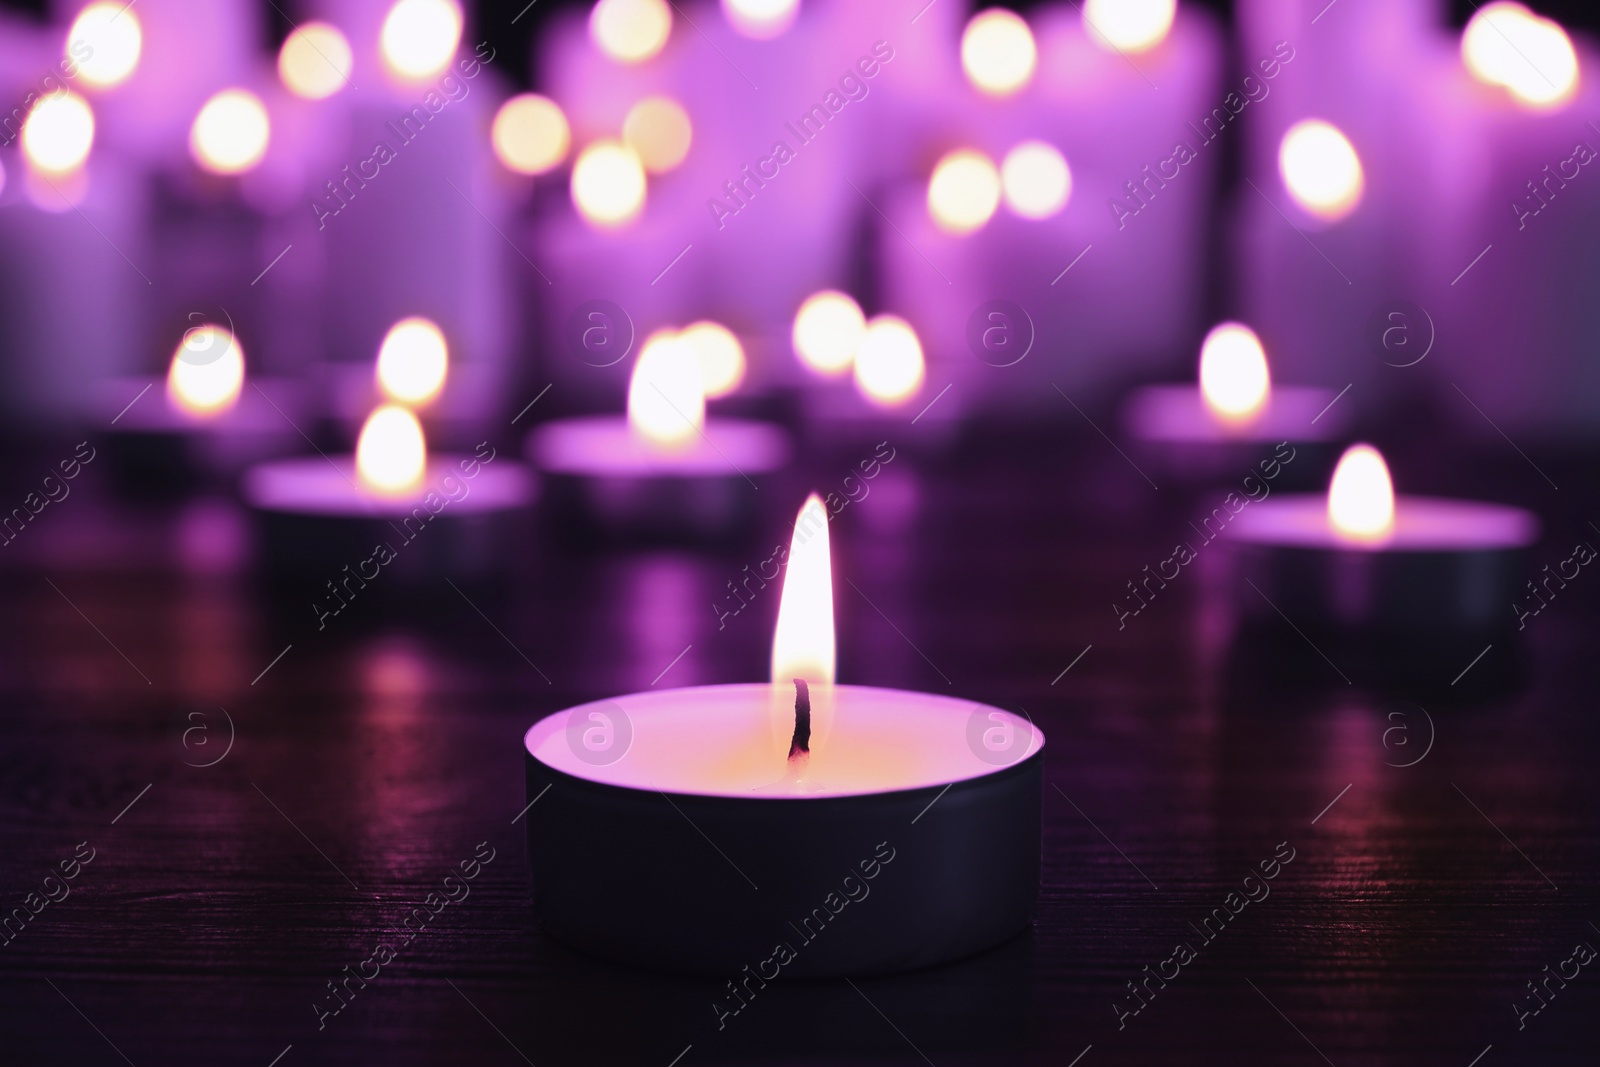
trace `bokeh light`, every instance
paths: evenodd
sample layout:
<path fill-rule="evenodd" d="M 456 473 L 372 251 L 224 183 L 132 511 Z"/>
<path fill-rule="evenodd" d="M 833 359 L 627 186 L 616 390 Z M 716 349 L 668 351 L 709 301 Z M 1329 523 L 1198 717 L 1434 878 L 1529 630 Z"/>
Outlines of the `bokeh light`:
<path fill-rule="evenodd" d="M 1263 346 L 1253 330 L 1238 322 L 1223 322 L 1208 333 L 1201 346 L 1199 377 L 1202 396 L 1208 409 L 1225 424 L 1241 425 L 1252 421 L 1266 405 L 1270 390 L 1270 375 Z"/>
<path fill-rule="evenodd" d="M 647 171 L 651 173 L 662 173 L 672 170 L 683 162 L 689 151 L 692 139 L 692 125 L 689 116 L 677 102 L 666 96 L 652 96 L 638 102 L 627 112 L 622 129 L 623 142 L 637 153 Z"/>
<path fill-rule="evenodd" d="M 699 365 L 703 391 L 706 399 L 716 399 L 735 392 L 743 380 L 746 370 L 746 359 L 743 347 L 739 340 L 730 330 L 718 323 L 710 321 L 699 321 L 685 328 L 679 335 L 680 340 L 689 346 Z"/>
<path fill-rule="evenodd" d="M 28 115 L 22 133 L 23 150 L 30 164 L 38 170 L 50 175 L 66 175 L 78 170 L 86 161 L 93 146 L 95 134 L 95 119 L 92 109 L 83 98 L 69 92 L 41 100 Z"/>
<path fill-rule="evenodd" d="M 980 152 L 967 148 L 948 153 L 936 165 L 928 184 L 927 203 L 930 216 L 941 229 L 953 234 L 966 234 L 981 228 L 993 215 L 999 203 L 1001 192 L 1000 176 L 991 160 Z"/>
<path fill-rule="evenodd" d="M 1005 203 L 1012 212 L 1025 218 L 1039 220 L 1050 217 L 1060 212 L 1069 201 L 1072 186 L 1070 170 L 1066 159 L 1054 146 L 1040 141 L 1029 141 L 1018 145 L 1007 154 L 1000 167 L 1000 177 Z"/>
<path fill-rule="evenodd" d="M 504 166 L 516 173 L 527 175 L 543 174 L 557 166 L 566 158 L 570 145 L 570 128 L 564 113 L 554 101 L 537 94 L 528 93 L 512 97 L 501 106 L 493 121 L 491 137 L 496 156 Z"/>
<path fill-rule="evenodd" d="M 1382 542 L 1392 535 L 1395 516 L 1395 505 L 1392 481 L 1386 463 L 1376 448 L 1366 444 L 1356 444 L 1347 449 L 1339 460 L 1328 490 L 1328 520 L 1332 529 L 1343 538 L 1359 542 Z"/>
<path fill-rule="evenodd" d="M 142 49 L 143 37 L 139 18 L 126 3 L 96 2 L 85 7 L 73 22 L 63 46 L 63 56 L 79 63 L 79 75 L 89 86 L 109 88 L 124 82 L 136 70 Z M 77 58 L 82 52 L 88 52 L 87 58 Z"/>
<path fill-rule="evenodd" d="M 800 0 L 721 0 L 721 6 L 726 18 L 736 31 L 746 37 L 759 40 L 769 40 L 782 35 L 792 26 L 800 10 Z"/>
<path fill-rule="evenodd" d="M 1285 187 L 1293 200 L 1305 211 L 1325 221 L 1336 221 L 1348 215 L 1360 202 L 1364 187 L 1363 168 L 1354 147 L 1339 129 L 1322 120 L 1308 119 L 1297 123 L 1286 132 L 1280 145 L 1279 168 Z"/>
<path fill-rule="evenodd" d="M 897 406 L 917 394 L 925 380 L 925 360 L 921 344 L 913 328 L 903 318 L 886 314 L 877 316 L 867 323 L 854 363 L 856 386 L 863 396 L 881 406 Z"/>
<path fill-rule="evenodd" d="M 459 43 L 463 25 L 461 10 L 453 0 L 398 0 L 390 10 L 382 26 L 380 41 L 384 61 L 391 72 L 403 79 L 418 80 L 432 77 L 445 69 L 454 57 Z"/>
<path fill-rule="evenodd" d="M 1033 76 L 1037 62 L 1037 49 L 1031 29 L 1023 19 L 1011 11 L 996 8 L 980 12 L 968 22 L 961 40 L 961 60 L 963 69 L 970 82 L 981 91 L 993 96 L 1007 96 L 1026 86 Z"/>
<path fill-rule="evenodd" d="M 1127 53 L 1139 53 L 1153 48 L 1166 39 L 1174 22 L 1177 0 L 1085 0 L 1082 14 L 1087 36 L 1101 46 Z"/>
<path fill-rule="evenodd" d="M 346 37 L 338 28 L 323 22 L 308 22 L 289 33 L 279 53 L 278 68 L 281 81 L 290 92 L 304 99 L 319 100 L 334 95 L 348 84 L 353 64 L 352 52 Z"/>
<path fill-rule="evenodd" d="M 656 446 L 671 449 L 690 447 L 699 434 L 705 418 L 705 393 L 699 362 L 693 350 L 675 330 L 661 330 L 651 335 L 642 347 L 630 380 L 627 403 L 628 423 L 634 433 Z"/>
<path fill-rule="evenodd" d="M 856 301 L 847 294 L 831 290 L 825 290 L 809 296 L 802 304 L 795 317 L 792 329 L 793 347 L 802 364 L 823 375 L 837 375 L 850 369 L 866 328 L 865 316 Z"/>
<path fill-rule="evenodd" d="M 660 52 L 667 42 L 672 26 L 672 10 L 664 0 L 599 0 L 591 12 L 589 27 L 591 39 L 602 53 L 619 62 L 633 64 L 644 62 Z"/>
<path fill-rule="evenodd" d="M 398 322 L 389 330 L 381 345 L 376 366 L 376 377 L 380 389 L 388 399 L 415 407 L 427 404 L 436 398 L 444 384 L 448 369 L 448 345 L 440 328 L 431 320 L 421 317 L 409 317 Z"/>
<path fill-rule="evenodd" d="M 412 412 L 402 406 L 384 405 L 375 410 L 367 419 L 360 433 L 356 451 L 356 466 L 360 482 L 368 488 L 387 495 L 405 495 L 414 491 L 422 482 L 427 462 L 426 440 L 420 423 Z"/>
<path fill-rule="evenodd" d="M 191 155 L 202 168 L 217 174 L 230 175 L 243 173 L 255 167 L 265 155 L 270 137 L 270 121 L 265 106 L 256 95 L 246 90 L 234 88 L 221 91 L 209 99 L 195 118 L 190 135 Z"/>
<path fill-rule="evenodd" d="M 232 408 L 240 397 L 245 375 L 245 367 L 242 349 L 232 332 L 223 326 L 207 323 L 188 329 L 171 359 L 167 382 L 168 395 L 173 404 L 189 414 L 203 417 L 216 416 Z"/>
<path fill-rule="evenodd" d="M 571 180 L 571 194 L 575 205 L 586 220 L 601 227 L 619 227 L 630 222 L 641 213 L 646 199 L 647 182 L 642 162 L 631 148 L 614 141 L 598 141 L 585 148 L 574 165 Z"/>
<path fill-rule="evenodd" d="M 1471 18 L 1462 34 L 1461 51 L 1466 68 L 1481 82 L 1506 87 L 1515 99 L 1536 109 L 1560 105 L 1574 96 L 1579 78 L 1579 64 L 1570 38 L 1558 22 L 1538 16 L 1519 3 L 1499 0 L 1478 10 Z"/>

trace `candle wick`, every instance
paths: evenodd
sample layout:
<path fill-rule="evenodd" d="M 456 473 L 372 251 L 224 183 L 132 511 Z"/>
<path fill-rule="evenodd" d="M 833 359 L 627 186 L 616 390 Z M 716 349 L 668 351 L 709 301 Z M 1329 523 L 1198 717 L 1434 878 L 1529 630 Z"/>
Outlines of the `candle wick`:
<path fill-rule="evenodd" d="M 809 754 L 811 727 L 811 707 L 808 685 L 803 679 L 795 678 L 794 682 L 796 689 L 795 712 L 795 726 L 788 757 L 792 765 L 797 760 L 805 760 Z"/>

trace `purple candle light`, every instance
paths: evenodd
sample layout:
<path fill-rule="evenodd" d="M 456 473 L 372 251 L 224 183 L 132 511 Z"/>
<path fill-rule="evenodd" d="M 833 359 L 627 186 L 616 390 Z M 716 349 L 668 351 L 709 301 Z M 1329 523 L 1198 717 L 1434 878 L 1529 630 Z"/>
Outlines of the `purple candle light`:
<path fill-rule="evenodd" d="M 1520 598 L 1527 551 L 1539 535 L 1539 521 L 1528 511 L 1497 504 L 1429 497 L 1395 496 L 1383 457 L 1368 445 L 1348 448 L 1335 470 L 1327 495 L 1285 495 L 1257 503 L 1236 516 L 1225 530 L 1246 578 L 1257 588 L 1240 593 L 1247 616 L 1278 620 L 1278 611 L 1307 632 L 1393 643 L 1398 650 L 1465 635 L 1484 640 L 1511 630 L 1512 606 Z"/>
<path fill-rule="evenodd" d="M 1024 718 L 987 705 L 897 690 L 835 685 L 831 577 L 826 511 L 814 494 L 797 516 L 773 646 L 771 683 L 693 688 L 624 696 L 563 711 L 534 724 L 525 739 L 529 842 L 537 913 L 549 934 L 584 951 L 630 963 L 739 979 L 741 967 L 772 965 L 791 975 L 821 976 L 902 970 L 945 962 L 998 944 L 1029 924 L 1038 887 L 1043 735 Z M 835 922 L 845 930 L 820 938 L 820 929 Z M 596 856 L 593 841 L 611 843 Z"/>
<path fill-rule="evenodd" d="M 418 582 L 442 572 L 469 580 L 486 577 L 498 554 L 510 552 L 520 532 L 517 521 L 536 498 L 538 484 L 527 467 L 502 457 L 485 441 L 470 455 L 445 454 L 429 457 L 421 424 L 407 408 L 387 404 L 375 410 L 364 425 L 354 456 L 308 457 L 270 461 L 248 469 L 241 485 L 243 498 L 264 521 L 269 567 L 287 573 L 313 572 L 351 562 L 356 552 L 386 569 L 398 558 L 397 570 Z"/>
<path fill-rule="evenodd" d="M 1140 388 L 1131 394 L 1122 415 L 1125 427 L 1153 459 L 1178 474 L 1207 475 L 1230 472 L 1261 445 L 1282 442 L 1329 442 L 1344 436 L 1345 412 L 1331 407 L 1339 397 L 1336 390 L 1273 383 L 1264 348 L 1254 331 L 1241 323 L 1225 322 L 1214 327 L 1202 342 L 1197 385 L 1159 385 Z"/>
<path fill-rule="evenodd" d="M 660 330 L 645 342 L 634 368 L 628 393 L 626 416 L 588 416 L 554 420 L 536 429 L 529 437 L 527 452 L 536 466 L 556 480 L 553 488 L 564 494 L 578 515 L 613 533 L 695 533 L 711 536 L 729 534 L 752 518 L 751 479 L 784 467 L 792 451 L 786 434 L 770 424 L 734 418 L 707 418 L 706 396 L 730 393 L 742 378 L 744 357 L 736 337 L 715 323 L 700 323 L 682 331 Z"/>

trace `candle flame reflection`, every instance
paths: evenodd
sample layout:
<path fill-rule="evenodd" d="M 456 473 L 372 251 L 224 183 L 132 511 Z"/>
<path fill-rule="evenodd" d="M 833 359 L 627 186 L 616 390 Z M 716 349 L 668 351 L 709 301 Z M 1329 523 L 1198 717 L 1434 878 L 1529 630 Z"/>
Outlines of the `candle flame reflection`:
<path fill-rule="evenodd" d="M 1202 396 L 1209 411 L 1224 424 L 1235 427 L 1248 424 L 1264 409 L 1270 395 L 1270 374 L 1263 347 L 1257 335 L 1248 327 L 1236 322 L 1226 322 L 1214 327 L 1207 335 L 1201 347 L 1199 377 Z"/>
<path fill-rule="evenodd" d="M 1336 222 L 1351 213 L 1360 203 L 1364 188 L 1364 172 L 1358 153 L 1344 133 L 1332 124 L 1315 118 L 1297 122 L 1285 133 L 1279 148 L 1279 168 L 1286 190 L 1300 208 L 1324 222 Z"/>
<path fill-rule="evenodd" d="M 396 323 L 388 332 L 381 346 L 376 367 L 377 382 L 384 395 L 394 401 L 413 406 L 423 406 L 434 401 L 442 389 L 448 372 L 448 344 L 439 326 L 424 317 L 409 317 Z"/>
<path fill-rule="evenodd" d="M 1343 539 L 1370 544 L 1383 542 L 1392 535 L 1395 521 L 1395 504 L 1392 482 L 1386 463 L 1378 450 L 1368 444 L 1356 444 L 1347 449 L 1341 457 L 1330 483 L 1328 494 L 1328 520 L 1333 531 Z"/>
<path fill-rule="evenodd" d="M 682 448 L 691 445 L 704 424 L 705 392 L 700 364 L 693 346 L 674 330 L 663 330 L 651 335 L 642 348 L 631 378 L 628 396 L 628 421 L 630 429 L 654 445 L 666 448 Z"/>

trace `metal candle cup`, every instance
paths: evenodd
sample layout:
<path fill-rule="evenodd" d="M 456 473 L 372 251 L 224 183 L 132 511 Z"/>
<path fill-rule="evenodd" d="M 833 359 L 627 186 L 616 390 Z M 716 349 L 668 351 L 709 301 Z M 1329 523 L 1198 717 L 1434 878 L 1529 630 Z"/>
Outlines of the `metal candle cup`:
<path fill-rule="evenodd" d="M 1026 720 L 1003 710 L 933 695 L 851 686 L 831 687 L 833 729 L 811 765 L 821 787 L 813 793 L 775 793 L 785 760 L 773 743 L 769 709 L 777 686 L 756 683 L 644 693 L 580 706 L 541 720 L 525 736 L 527 832 L 539 918 L 551 936 L 583 951 L 625 963 L 740 980 L 745 967 L 764 976 L 814 977 L 905 970 L 947 962 L 994 946 L 1023 930 L 1032 918 L 1039 876 L 1043 736 Z"/>

